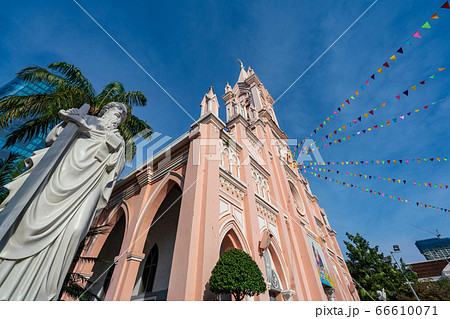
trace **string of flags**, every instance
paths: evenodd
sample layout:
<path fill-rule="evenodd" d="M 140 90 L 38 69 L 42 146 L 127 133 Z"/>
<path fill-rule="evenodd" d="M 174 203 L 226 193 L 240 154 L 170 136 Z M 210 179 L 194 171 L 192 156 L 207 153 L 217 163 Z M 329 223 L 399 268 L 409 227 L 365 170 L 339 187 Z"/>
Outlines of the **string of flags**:
<path fill-rule="evenodd" d="M 360 174 L 342 171 L 337 170 L 333 170 L 317 167 L 315 167 L 304 165 L 300 166 L 303 170 L 306 169 L 311 169 L 317 171 L 326 172 L 344 175 L 346 176 L 350 176 L 368 179 L 397 183 L 405 185 L 409 185 L 420 186 L 422 185 L 428 187 L 433 187 L 443 189 L 448 189 L 448 185 L 432 183 L 419 182 L 413 181 L 409 181 L 401 179 L 389 178 L 376 176 L 374 175 Z"/>
<path fill-rule="evenodd" d="M 426 204 L 394 196 L 366 188 L 360 187 L 356 185 L 342 181 L 309 171 L 303 170 L 304 173 L 308 172 L 317 178 L 330 181 L 340 185 L 349 187 L 353 189 L 359 190 L 373 195 L 377 195 L 382 197 L 400 201 L 406 204 L 410 204 L 431 209 L 435 209 L 442 212 L 448 212 L 450 209 L 429 205 L 431 204 Z"/>
<path fill-rule="evenodd" d="M 344 131 L 361 121 L 370 116 L 368 115 L 373 116 L 375 112 L 381 107 L 385 107 L 389 105 L 393 101 L 400 101 L 402 96 L 407 97 L 411 95 L 411 93 L 416 91 L 419 86 L 425 86 L 427 79 L 419 82 L 413 86 L 400 93 L 387 101 L 381 104 L 373 109 L 349 122 L 345 125 L 322 137 L 321 140 L 323 141 L 334 135 L 338 135 L 339 133 Z M 436 74 L 433 74 L 427 78 L 430 79 L 434 79 Z M 438 68 L 439 73 L 447 68 Z M 298 150 L 298 147 L 293 148 Z M 329 118 L 326 119 L 329 121 Z"/>
<path fill-rule="evenodd" d="M 423 108 L 424 110 L 428 110 L 430 105 L 433 105 L 439 102 L 445 101 L 448 97 L 432 103 L 421 108 L 420 107 L 397 117 L 366 129 L 349 135 L 345 137 L 332 141 L 318 147 L 312 148 L 314 147 L 308 146 L 309 150 L 306 151 L 306 153 L 321 149 L 325 147 L 329 147 L 334 144 L 342 143 L 350 140 L 352 135 L 353 138 L 361 134 L 363 134 L 383 128 L 394 124 L 398 124 L 400 121 L 398 120 L 404 120 L 410 118 L 410 116 L 415 114 L 419 112 Z M 303 155 L 303 152 L 299 153 Z"/>
<path fill-rule="evenodd" d="M 361 161 L 347 161 L 325 162 L 311 162 L 310 165 L 366 165 L 370 164 L 372 165 L 377 164 L 375 165 L 394 164 L 406 164 L 413 163 L 418 162 L 416 163 L 435 162 L 444 162 L 448 161 L 448 157 L 444 157 L 439 157 L 429 158 L 409 159 L 405 159 L 383 160 L 373 160 L 369 161 L 365 160 Z"/>
<path fill-rule="evenodd" d="M 394 62 L 396 62 L 398 57 L 405 54 L 405 49 L 408 47 L 413 45 L 413 41 L 417 40 L 422 38 L 423 32 L 426 29 L 431 29 L 431 21 L 440 19 L 439 18 L 436 11 L 415 33 L 398 49 L 394 53 L 394 54 L 383 63 L 381 67 L 376 70 L 359 88 L 338 107 L 336 109 L 331 115 L 313 130 L 310 134 L 311 137 L 326 126 L 328 121 L 336 117 L 337 117 L 338 113 L 342 111 L 352 103 L 369 85 L 373 81 L 381 75 L 385 71 L 389 69 L 390 65 Z M 443 9 L 450 9 L 448 2 L 447 0 L 440 8 Z"/>

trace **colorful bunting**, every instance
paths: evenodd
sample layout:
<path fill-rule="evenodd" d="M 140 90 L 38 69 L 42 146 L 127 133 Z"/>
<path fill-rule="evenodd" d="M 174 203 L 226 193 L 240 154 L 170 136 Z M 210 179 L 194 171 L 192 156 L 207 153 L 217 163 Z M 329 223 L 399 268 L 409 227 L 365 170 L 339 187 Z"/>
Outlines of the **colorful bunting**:
<path fill-rule="evenodd" d="M 429 23 L 428 24 L 428 20 L 423 26 L 422 24 L 422 28 L 430 29 L 431 27 Z"/>
<path fill-rule="evenodd" d="M 440 7 L 446 9 L 450 9 L 450 7 L 448 1 L 447 1 Z"/>
<path fill-rule="evenodd" d="M 356 161 L 334 162 L 311 162 L 310 165 L 316 165 L 314 166 L 321 165 L 356 165 L 371 164 L 375 164 L 379 165 L 381 162 L 382 166 L 386 161 L 389 165 L 391 162 L 394 164 L 398 162 L 400 164 L 404 163 L 406 164 L 413 163 L 416 161 L 419 163 L 423 162 L 421 161 L 427 162 L 427 158 L 421 158 L 419 159 L 412 159 L 390 160 L 373 160 L 369 161 L 365 160 L 361 161 Z M 435 159 L 438 162 L 447 162 L 449 157 L 445 157 L 441 156 L 442 157 L 437 157 L 429 158 L 432 163 Z"/>
<path fill-rule="evenodd" d="M 427 20 L 422 26 L 423 29 L 431 29 L 431 25 Z M 350 104 L 350 100 L 356 100 L 355 96 L 352 95 L 347 99 L 345 101 L 349 106 Z M 417 38 L 422 38 L 422 35 L 418 32 L 420 31 L 417 31 L 411 36 Z M 400 54 L 404 54 L 404 52 L 403 47 L 400 47 L 396 52 Z M 389 60 L 393 61 L 397 61 L 397 58 L 394 53 L 389 59 Z M 405 46 L 412 46 L 411 40 L 408 39 L 405 43 Z M 438 19 L 437 12 L 432 15 L 430 19 Z M 387 61 L 381 65 L 387 68 L 389 68 L 390 67 Z M 383 74 L 383 71 L 381 67 L 375 72 L 382 74 Z M 375 73 L 370 76 L 370 79 L 375 80 Z M 353 93 L 357 96 L 359 96 L 360 95 L 358 90 Z M 315 129 L 317 130 L 309 135 L 313 136 L 313 134 L 317 133 L 320 129 Z M 369 83 L 369 79 L 364 82 L 369 87 Z M 361 91 L 365 90 L 363 85 L 360 87 Z M 446 4 L 445 4 L 440 8 L 444 8 L 447 9 Z M 343 103 L 341 108 L 345 109 L 345 104 Z M 337 116 L 337 112 L 335 110 L 334 114 Z M 324 127 L 327 124 L 324 120 Z M 343 110 L 339 110 L 340 113 Z M 446 2 L 447 4 L 448 6 L 448 2 Z M 333 118 L 333 116 L 330 117 Z"/>
<path fill-rule="evenodd" d="M 401 115 L 397 118 L 394 118 L 385 122 L 388 126 L 394 123 L 397 123 L 399 118 L 403 120 L 405 119 L 405 115 Z M 324 147 L 329 147 L 324 145 L 311 149 L 309 151 L 322 149 Z M 407 113 L 408 116 L 410 116 L 412 112 L 418 113 L 420 110 L 420 108 Z M 362 130 L 363 135 L 367 131 L 371 131 L 373 127 Z M 447 99 L 448 98 L 445 98 L 438 101 L 431 103 L 431 105 L 433 105 L 439 102 L 441 102 Z M 304 153 L 303 150 L 307 151 L 305 146 L 302 151 L 298 154 L 300 155 Z M 332 143 L 337 143 L 337 141 L 332 141 L 334 142 L 329 142 L 328 145 L 332 145 Z M 423 107 L 426 111 L 429 107 L 429 105 Z M 368 118 L 368 113 L 364 113 L 364 117 Z M 358 135 L 362 132 L 357 132 L 356 135 Z M 338 142 L 340 143 L 342 142 L 339 138 Z M 384 127 L 380 124 L 379 125 L 380 127 Z M 346 139 L 350 141 L 350 138 Z M 336 132 L 335 130 L 335 134 L 336 136 Z"/>
<path fill-rule="evenodd" d="M 379 108 L 377 107 L 368 112 L 369 114 L 374 115 L 374 111 L 375 111 Z M 406 90 L 402 92 L 405 96 L 409 96 L 409 90 Z M 332 132 L 322 137 L 322 139 L 331 137 Z M 395 97 L 399 100 L 400 100 L 401 94 L 399 94 Z M 416 90 L 416 85 L 410 88 L 414 91 Z M 386 103 L 381 104 L 381 106 L 385 107 L 388 102 L 384 102 Z M 366 114 L 364 115 L 367 119 L 369 117 Z M 324 126 L 325 125 L 320 125 L 320 128 L 323 128 Z M 443 70 L 446 68 L 440 68 L 438 70 Z M 341 110 L 340 106 L 338 109 L 339 113 Z M 358 120 L 361 121 L 361 117 L 359 117 Z M 355 123 L 356 123 L 356 119 L 352 121 Z M 347 123 L 347 125 L 351 126 L 350 123 Z M 419 83 L 426 83 L 423 81 Z M 433 77 L 434 79 L 434 74 Z M 390 99 L 389 102 L 391 101 Z"/>
<path fill-rule="evenodd" d="M 364 176 L 365 179 L 372 179 L 380 181 L 391 181 L 410 185 L 417 186 L 421 186 L 422 183 L 425 186 L 432 187 L 433 184 L 437 189 L 438 185 L 440 189 L 448 190 L 448 185 L 442 184 L 424 183 L 414 181 L 410 181 L 399 179 L 389 178 L 372 175 L 364 175 L 355 173 L 336 170 L 332 170 L 318 167 L 314 167 L 302 164 L 299 168 L 306 169 L 311 169 L 317 171 L 339 174 L 352 177 L 357 177 L 361 178 Z"/>
<path fill-rule="evenodd" d="M 315 172 L 299 169 L 306 174 L 308 172 L 314 176 L 320 179 L 327 180 L 336 184 L 348 187 L 375 195 L 379 195 L 379 196 L 399 201 L 406 204 L 415 204 L 418 208 L 419 206 L 431 209 L 435 209 L 438 211 L 447 213 L 450 209 L 429 205 L 431 204 L 426 204 L 419 202 L 413 201 L 406 199 L 387 194 L 377 191 L 372 190 L 367 188 L 360 187 L 354 184 L 349 183 L 325 176 L 321 174 L 313 173 Z"/>

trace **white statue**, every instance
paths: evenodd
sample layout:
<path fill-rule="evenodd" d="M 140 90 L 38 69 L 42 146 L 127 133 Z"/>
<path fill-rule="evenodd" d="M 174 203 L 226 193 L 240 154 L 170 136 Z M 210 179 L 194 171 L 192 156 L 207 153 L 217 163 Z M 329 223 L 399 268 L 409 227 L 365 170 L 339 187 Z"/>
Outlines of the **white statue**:
<path fill-rule="evenodd" d="M 63 122 L 52 129 L 46 139 L 46 144 L 63 149 L 60 159 L 39 184 L 37 191 L 33 190 L 28 204 L 23 208 L 21 217 L 16 219 L 0 242 L 0 300 L 57 300 L 64 280 L 80 242 L 85 236 L 94 217 L 106 206 L 115 183 L 124 168 L 125 162 L 125 144 L 117 128 L 127 118 L 127 110 L 124 104 L 113 102 L 103 107 L 98 117 L 80 114 L 80 109 L 71 109 L 67 111 L 60 111 L 59 115 Z M 15 193 L 33 183 L 30 173 L 38 165 L 37 172 L 46 165 L 49 157 L 44 157 L 46 153 L 51 151 L 52 147 L 35 152 L 27 162 L 32 168 L 7 186 L 11 191 L 5 211 L 11 210 Z M 61 135 L 62 141 L 65 128 L 74 127 L 70 145 L 62 147 L 54 141 Z"/>

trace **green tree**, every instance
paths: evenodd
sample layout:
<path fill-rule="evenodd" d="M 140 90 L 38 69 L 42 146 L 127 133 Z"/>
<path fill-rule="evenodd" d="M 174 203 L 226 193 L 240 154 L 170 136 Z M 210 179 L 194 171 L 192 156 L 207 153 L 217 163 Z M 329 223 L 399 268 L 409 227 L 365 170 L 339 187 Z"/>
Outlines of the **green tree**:
<path fill-rule="evenodd" d="M 89 114 L 97 115 L 103 106 L 110 102 L 122 102 L 128 107 L 128 117 L 124 124 L 119 127 L 120 132 L 129 148 L 127 152 L 127 160 L 131 162 L 136 150 L 133 137 L 140 137 L 149 138 L 152 133 L 151 127 L 145 122 L 132 114 L 132 107 L 137 106 L 146 106 L 147 100 L 141 91 L 125 91 L 123 84 L 119 82 L 111 82 L 97 95 L 93 86 L 78 68 L 65 62 L 57 62 L 49 65 L 48 69 L 37 66 L 28 67 L 20 71 L 16 77 L 27 83 L 47 84 L 50 88 L 47 93 L 30 95 L 26 96 L 11 95 L 0 98 L 0 129 L 4 129 L 18 119 L 26 121 L 9 134 L 6 142 L 6 146 L 14 145 L 19 140 L 27 141 L 39 136 L 47 134 L 50 129 L 60 122 L 58 112 L 63 109 L 78 108 L 86 103 L 91 106 Z"/>
<path fill-rule="evenodd" d="M 421 301 L 450 301 L 450 278 L 444 278 L 446 279 L 435 281 L 418 282 L 414 284 L 413 283 L 413 287 L 419 297 Z M 399 293 L 397 296 L 397 300 L 415 301 L 415 298 L 403 293 Z"/>
<path fill-rule="evenodd" d="M 346 253 L 348 258 L 346 262 L 350 273 L 353 279 L 360 284 L 357 287 L 361 300 L 377 300 L 377 296 L 376 292 L 385 289 L 387 300 L 396 300 L 399 293 L 408 296 L 413 296 L 400 270 L 397 266 L 392 264 L 390 256 L 386 257 L 379 250 L 378 246 L 370 247 L 369 242 L 358 233 L 355 236 L 348 233 L 346 234 L 350 241 L 344 241 L 348 252 Z M 400 261 L 403 272 L 407 277 L 410 282 L 417 282 L 417 275 L 408 269 L 401 259 Z"/>
<path fill-rule="evenodd" d="M 2 203 L 9 194 L 9 190 L 3 186 L 9 183 L 22 172 L 24 166 L 22 157 L 18 154 L 11 152 L 10 153 L 7 159 L 0 159 L 0 203 Z"/>
<path fill-rule="evenodd" d="M 218 260 L 216 265 L 212 271 L 212 274 L 209 280 L 211 291 L 216 294 L 232 294 L 237 301 L 243 300 L 246 295 L 251 296 L 266 292 L 266 285 L 261 271 L 256 263 L 251 257 L 251 256 L 239 249 L 231 249 L 223 254 Z"/>

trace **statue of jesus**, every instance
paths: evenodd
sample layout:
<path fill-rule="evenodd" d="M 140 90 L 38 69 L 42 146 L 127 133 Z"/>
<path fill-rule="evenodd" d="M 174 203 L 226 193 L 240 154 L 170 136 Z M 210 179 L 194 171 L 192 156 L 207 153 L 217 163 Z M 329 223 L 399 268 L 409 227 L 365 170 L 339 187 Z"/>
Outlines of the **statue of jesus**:
<path fill-rule="evenodd" d="M 61 123 L 52 129 L 46 139 L 46 144 L 51 145 L 69 123 L 75 123 L 78 128 L 70 145 L 64 152 L 60 160 L 45 178 L 19 218 L 18 217 L 0 242 L 0 300 L 56 300 L 79 244 L 86 234 L 94 217 L 106 206 L 115 183 L 124 168 L 125 162 L 125 143 L 118 130 L 119 125 L 124 122 L 127 116 L 127 108 L 123 103 L 112 102 L 103 107 L 98 117 L 80 114 L 78 108 L 60 112 Z M 8 201 L 20 187 L 27 187 L 27 179 L 29 175 L 28 171 L 7 186 L 11 191 Z M 49 148 L 34 153 L 27 163 L 32 166 L 30 171 L 37 165 Z"/>

